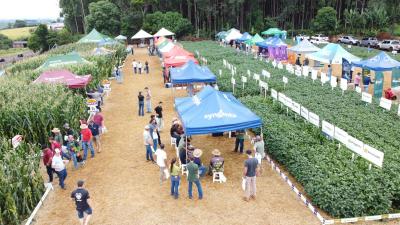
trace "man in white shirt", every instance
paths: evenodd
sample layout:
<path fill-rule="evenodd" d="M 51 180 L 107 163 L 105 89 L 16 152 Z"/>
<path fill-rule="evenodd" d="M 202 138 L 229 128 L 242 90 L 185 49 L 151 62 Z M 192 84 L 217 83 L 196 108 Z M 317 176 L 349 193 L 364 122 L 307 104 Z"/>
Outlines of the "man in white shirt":
<path fill-rule="evenodd" d="M 136 63 L 135 58 L 132 63 L 132 64 L 134 71 L 135 75 L 137 72 L 137 61 Z"/>
<path fill-rule="evenodd" d="M 144 143 L 146 151 L 146 160 L 155 162 L 154 161 L 152 153 L 153 151 L 153 146 L 152 148 L 153 141 L 151 137 L 150 130 L 150 129 L 149 125 L 146 125 L 145 128 L 143 135 L 144 139 Z"/>
<path fill-rule="evenodd" d="M 55 151 L 55 155 L 52 159 L 52 167 L 55 171 L 59 178 L 59 184 L 61 188 L 65 190 L 66 189 L 65 186 L 64 182 L 67 176 L 67 173 L 65 164 L 68 163 L 68 160 L 63 160 L 60 153 L 61 152 L 60 149 L 56 148 Z"/>
<path fill-rule="evenodd" d="M 156 162 L 160 169 L 160 184 L 161 186 L 162 182 L 166 180 L 166 173 L 165 175 L 166 165 L 167 155 L 164 149 L 164 144 L 160 144 L 160 148 L 157 149 L 155 153 L 156 158 Z"/>
<path fill-rule="evenodd" d="M 137 66 L 139 73 L 140 75 L 142 70 L 142 66 L 141 62 L 138 62 Z"/>

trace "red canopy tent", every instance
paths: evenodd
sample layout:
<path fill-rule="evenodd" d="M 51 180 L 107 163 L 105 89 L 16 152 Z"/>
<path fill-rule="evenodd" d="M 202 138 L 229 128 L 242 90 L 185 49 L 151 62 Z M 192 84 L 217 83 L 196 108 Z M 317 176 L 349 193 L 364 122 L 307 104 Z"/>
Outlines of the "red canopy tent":
<path fill-rule="evenodd" d="M 194 57 L 194 54 L 184 49 L 183 48 L 176 45 L 168 52 L 163 53 L 163 57 L 164 59 L 167 58 L 174 56 L 190 56 Z"/>
<path fill-rule="evenodd" d="M 67 70 L 55 70 L 53 71 L 47 71 L 41 74 L 33 83 L 45 83 L 60 84 L 64 84 L 70 88 L 82 88 L 84 87 L 91 81 L 92 77 L 91 75 L 78 76 Z"/>

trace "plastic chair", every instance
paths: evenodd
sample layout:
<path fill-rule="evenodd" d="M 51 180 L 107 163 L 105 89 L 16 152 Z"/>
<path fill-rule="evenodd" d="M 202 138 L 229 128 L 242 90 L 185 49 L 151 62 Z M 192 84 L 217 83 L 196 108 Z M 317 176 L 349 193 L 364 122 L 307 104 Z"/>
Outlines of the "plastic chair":
<path fill-rule="evenodd" d="M 181 171 L 182 175 L 184 175 L 188 176 L 187 164 L 181 164 Z"/>
<path fill-rule="evenodd" d="M 216 182 L 222 183 L 224 182 L 223 180 L 223 176 L 224 178 L 223 172 L 213 172 L 213 183 Z"/>

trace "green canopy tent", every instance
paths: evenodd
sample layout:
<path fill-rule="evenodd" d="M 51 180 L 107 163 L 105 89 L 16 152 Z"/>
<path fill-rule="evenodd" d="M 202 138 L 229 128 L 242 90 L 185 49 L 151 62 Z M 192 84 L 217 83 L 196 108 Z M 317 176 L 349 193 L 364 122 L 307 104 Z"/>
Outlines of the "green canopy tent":
<path fill-rule="evenodd" d="M 244 42 L 245 44 L 253 46 L 254 45 L 259 42 L 261 42 L 265 40 L 258 34 L 255 35 L 250 39 Z"/>
<path fill-rule="evenodd" d="M 95 29 L 94 28 L 91 32 L 84 37 L 79 40 L 78 43 L 100 43 L 115 42 L 113 39 L 103 34 L 102 34 Z"/>
<path fill-rule="evenodd" d="M 68 65 L 77 64 L 90 63 L 90 62 L 81 57 L 77 52 L 73 52 L 63 55 L 58 55 L 49 57 L 41 66 L 36 69 L 39 70 L 44 70 L 52 68 L 61 67 Z"/>
<path fill-rule="evenodd" d="M 281 35 L 285 34 L 285 31 L 283 31 L 277 28 L 270 28 L 267 30 L 262 32 L 261 34 L 266 35 Z"/>

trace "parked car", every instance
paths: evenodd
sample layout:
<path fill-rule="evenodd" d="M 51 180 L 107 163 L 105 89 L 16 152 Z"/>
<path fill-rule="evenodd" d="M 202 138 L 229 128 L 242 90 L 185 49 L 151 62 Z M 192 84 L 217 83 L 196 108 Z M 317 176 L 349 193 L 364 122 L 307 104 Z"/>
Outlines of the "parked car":
<path fill-rule="evenodd" d="M 318 44 L 316 45 L 323 44 L 328 44 L 329 42 L 325 40 L 313 39 L 312 37 L 309 41 L 313 44 Z"/>
<path fill-rule="evenodd" d="M 399 51 L 400 49 L 400 41 L 396 40 L 383 40 L 382 42 L 378 44 L 379 49 L 393 51 Z"/>
<path fill-rule="evenodd" d="M 360 46 L 369 47 L 378 47 L 379 41 L 374 37 L 366 37 L 362 39 L 360 43 Z"/>
<path fill-rule="evenodd" d="M 354 45 L 358 45 L 360 42 L 359 40 L 351 36 L 343 36 L 339 38 L 337 42 L 339 43 L 348 44 Z"/>
<path fill-rule="evenodd" d="M 328 37 L 322 34 L 317 34 L 313 36 L 311 36 L 311 40 L 312 39 L 319 41 L 328 41 L 329 39 Z"/>
<path fill-rule="evenodd" d="M 305 39 L 310 40 L 310 36 L 305 35 L 301 34 L 300 34 L 295 37 L 299 38 L 300 40 L 304 40 Z"/>

